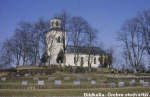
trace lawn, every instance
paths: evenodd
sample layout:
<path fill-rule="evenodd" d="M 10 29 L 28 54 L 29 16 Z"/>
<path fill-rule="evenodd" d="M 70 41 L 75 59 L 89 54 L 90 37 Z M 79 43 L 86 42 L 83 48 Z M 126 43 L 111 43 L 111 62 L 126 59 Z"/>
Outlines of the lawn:
<path fill-rule="evenodd" d="M 84 93 L 98 93 L 107 94 L 108 92 L 115 93 L 120 93 L 124 94 L 131 93 L 148 93 L 150 91 L 150 87 L 125 87 L 121 88 L 104 88 L 88 89 L 40 89 L 32 90 L 16 89 L 0 89 L 0 96 L 13 96 L 11 95 L 16 96 L 39 96 L 37 97 L 41 96 L 39 97 L 48 96 L 83 96 Z"/>
<path fill-rule="evenodd" d="M 101 93 L 106 94 L 109 92 L 114 93 L 118 92 L 116 93 L 142 93 L 149 92 L 150 90 L 150 86 L 145 87 L 139 83 L 139 80 L 143 80 L 149 82 L 150 84 L 150 79 L 148 78 L 141 79 L 133 78 L 115 78 L 111 77 L 115 75 L 112 74 L 106 73 L 105 74 L 95 73 L 89 73 L 79 74 L 73 73 L 69 74 L 69 73 L 56 72 L 56 73 L 49 75 L 36 75 L 32 76 L 30 75 L 26 77 L 24 76 L 17 77 L 15 76 L 11 77 L 6 75 L 7 80 L 5 81 L 1 81 L 0 79 L 0 96 L 41 96 L 41 97 L 46 96 L 83 96 L 84 93 Z M 55 77 L 56 80 L 61 80 L 62 82 L 62 84 L 60 85 L 56 85 L 55 86 L 54 81 L 49 81 L 48 78 L 50 77 Z M 39 78 L 39 80 L 43 80 L 44 81 L 44 85 L 43 86 L 39 86 L 37 83 L 39 82 L 32 79 L 35 77 L 35 76 Z M 73 85 L 73 81 L 77 79 L 78 76 L 82 76 L 83 79 L 80 80 L 80 85 Z M 118 86 L 118 82 L 119 82 L 121 81 L 125 82 L 125 86 L 121 87 Z M 21 82 L 25 80 L 26 81 L 28 81 L 28 85 L 24 86 L 21 85 Z M 110 82 L 112 81 L 117 85 L 113 88 L 110 88 Z M 135 80 L 135 84 L 133 86 L 129 85 L 129 83 L 131 80 Z M 91 80 L 96 80 L 96 84 L 92 85 L 91 82 L 90 84 Z M 70 79 L 68 80 L 64 80 L 64 77 L 70 77 Z M 89 76 L 92 79 L 90 80 L 86 80 Z"/>
<path fill-rule="evenodd" d="M 121 81 L 125 82 L 125 86 L 128 87 L 129 87 L 129 81 L 133 80 L 133 79 L 137 82 L 133 85 L 136 86 L 141 86 L 138 81 L 142 79 L 130 78 L 114 78 L 105 76 L 105 74 L 101 75 L 103 74 L 90 73 L 82 74 L 77 74 L 73 73 L 73 74 L 64 73 L 58 72 L 60 73 L 55 73 L 51 75 L 37 75 L 35 76 L 39 78 L 39 80 L 44 80 L 44 85 L 42 86 L 38 86 L 38 81 L 35 81 L 33 80 L 34 76 L 22 77 L 7 77 L 6 75 L 7 80 L 5 81 L 0 81 L 0 89 L 26 89 L 30 88 L 43 89 L 74 89 L 95 88 L 109 88 L 110 86 L 110 82 L 113 81 L 116 83 L 116 87 L 118 87 L 117 85 L 119 81 Z M 55 86 L 54 81 L 49 81 L 48 78 L 51 77 L 55 77 L 55 80 L 60 80 L 62 81 L 62 85 L 56 85 Z M 77 79 L 77 76 L 82 76 L 83 79 L 80 80 L 80 85 L 77 86 L 73 85 L 73 81 Z M 27 86 L 23 86 L 22 87 L 21 82 L 25 80 L 26 81 L 28 81 L 28 85 Z M 91 85 L 91 81 L 92 80 L 95 80 L 96 82 L 96 84 L 95 85 Z M 64 80 L 64 77 L 70 77 L 70 79 L 68 80 Z M 144 81 L 146 81 L 150 82 L 150 79 L 144 79 Z M 86 79 L 89 77 L 92 79 L 90 80 L 88 80 Z"/>

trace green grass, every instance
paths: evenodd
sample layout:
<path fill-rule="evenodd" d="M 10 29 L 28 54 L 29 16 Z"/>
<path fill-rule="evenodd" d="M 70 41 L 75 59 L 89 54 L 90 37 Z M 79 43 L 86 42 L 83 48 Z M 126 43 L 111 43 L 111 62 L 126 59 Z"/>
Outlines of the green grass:
<path fill-rule="evenodd" d="M 109 86 L 109 81 L 112 80 L 113 80 L 117 85 L 119 81 L 124 81 L 127 88 L 130 85 L 128 84 L 130 80 L 133 80 L 130 78 L 119 78 L 119 79 L 117 78 L 107 77 L 103 74 L 91 73 L 80 74 L 81 75 L 83 75 L 85 78 L 90 77 L 94 80 L 96 80 L 96 85 L 92 85 L 91 86 L 90 81 L 85 80 L 81 80 L 81 85 L 77 86 L 75 86 L 73 85 L 73 81 L 76 80 L 76 76 L 79 75 L 79 74 L 75 74 L 76 73 L 71 74 L 58 72 L 56 73 L 55 73 L 51 75 L 35 75 L 38 76 L 40 80 L 44 80 L 45 84 L 44 86 L 39 86 L 37 85 L 37 81 L 35 81 L 33 80 L 33 76 L 23 77 L 6 77 L 8 78 L 7 81 L 3 82 L 4 81 L 0 81 L 0 89 L 27 89 L 32 87 L 38 89 L 73 89 L 90 88 L 108 88 Z M 48 81 L 48 77 L 54 77 L 58 80 L 62 80 L 62 85 L 59 86 L 55 85 L 53 81 Z M 23 80 L 27 80 L 28 81 L 28 85 L 26 86 L 22 86 L 21 83 Z M 135 86 L 142 86 L 140 85 L 139 84 L 139 80 L 141 79 L 136 79 L 135 78 L 136 82 Z M 71 78 L 70 80 L 66 81 L 65 82 L 64 77 L 68 77 L 67 76 Z M 150 82 L 150 79 L 143 79 L 146 81 Z"/>
<path fill-rule="evenodd" d="M 139 76 L 150 76 L 150 73 L 137 73 L 134 75 Z"/>
<path fill-rule="evenodd" d="M 131 78 L 112 78 L 113 74 L 104 73 L 106 74 L 100 73 L 90 73 L 78 74 L 72 73 L 70 74 L 68 73 L 57 72 L 51 75 L 34 75 L 40 78 L 38 79 L 40 80 L 44 80 L 45 84 L 44 86 L 39 86 L 37 85 L 37 81 L 33 81 L 33 77 L 35 76 L 21 77 L 16 77 L 14 76 L 12 77 L 5 75 L 7 78 L 7 80 L 3 82 L 3 81 L 0 80 L 0 96 L 41 96 L 41 97 L 46 96 L 83 96 L 83 93 L 106 93 L 110 92 L 114 93 L 118 92 L 119 93 L 134 93 L 149 92 L 150 90 L 150 86 L 148 87 L 144 87 L 139 84 L 139 80 L 141 79 Z M 92 85 L 91 86 L 90 81 L 85 80 L 81 80 L 81 82 L 79 86 L 75 86 L 73 85 L 73 81 L 76 79 L 77 75 L 82 75 L 86 78 L 90 77 L 94 80 L 96 80 L 96 85 Z M 109 84 L 110 80 L 113 80 L 116 84 L 117 86 L 118 82 L 119 81 L 123 81 L 125 82 L 125 86 L 124 87 L 120 87 L 116 86 L 116 88 L 109 88 Z M 55 85 L 53 81 L 48 81 L 49 76 L 50 77 L 54 77 L 59 80 L 62 80 L 62 85 Z M 136 84 L 133 86 L 132 87 L 128 84 L 131 79 L 132 81 L 132 79 L 136 80 Z M 26 80 L 28 81 L 28 85 L 26 86 L 21 86 L 21 82 L 24 80 Z M 71 79 L 66 81 L 65 82 L 64 77 L 70 77 Z M 146 78 L 145 77 L 144 81 L 150 82 L 150 79 Z M 110 77 L 109 77 L 105 75 L 110 75 Z M 105 71 L 104 69 L 103 72 Z M 108 72 L 107 70 L 106 72 Z M 132 75 L 134 75 L 133 73 Z M 143 73 L 142 75 L 144 75 Z"/>
<path fill-rule="evenodd" d="M 107 94 L 109 92 L 114 93 L 118 92 L 116 93 L 125 93 L 123 94 L 128 93 L 145 93 L 150 91 L 150 87 L 127 87 L 125 88 L 105 88 L 89 89 L 44 89 L 30 90 L 16 89 L 10 90 L 12 89 L 1 89 L 0 92 L 0 96 L 13 96 L 11 95 L 16 96 L 42 96 L 40 97 L 47 96 L 83 96 L 83 93 L 100 93 Z"/>

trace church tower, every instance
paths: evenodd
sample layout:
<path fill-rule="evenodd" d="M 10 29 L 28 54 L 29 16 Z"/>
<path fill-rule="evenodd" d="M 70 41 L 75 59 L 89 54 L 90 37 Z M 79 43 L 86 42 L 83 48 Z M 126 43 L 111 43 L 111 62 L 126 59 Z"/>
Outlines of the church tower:
<path fill-rule="evenodd" d="M 57 60 L 58 55 L 61 51 L 65 51 L 63 50 L 64 48 L 63 49 L 64 42 L 62 41 L 66 41 L 65 36 L 66 38 L 66 32 L 63 32 L 62 27 L 61 19 L 57 18 L 54 18 L 50 20 L 50 22 L 51 28 L 49 32 L 47 32 L 46 37 L 46 45 L 47 43 L 46 47 L 47 53 L 49 57 L 48 61 L 49 59 L 49 62 L 47 63 L 52 64 L 59 64 L 63 62 Z"/>

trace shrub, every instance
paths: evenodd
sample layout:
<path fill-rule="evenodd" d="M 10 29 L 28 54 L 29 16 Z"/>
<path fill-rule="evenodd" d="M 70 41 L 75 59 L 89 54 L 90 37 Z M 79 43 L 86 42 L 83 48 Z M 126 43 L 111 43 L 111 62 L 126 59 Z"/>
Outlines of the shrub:
<path fill-rule="evenodd" d="M 65 66 L 64 68 L 64 72 L 73 72 L 73 67 L 71 66 Z"/>
<path fill-rule="evenodd" d="M 82 67 L 79 66 L 75 68 L 75 73 L 85 73 L 85 69 L 86 68 Z"/>
<path fill-rule="evenodd" d="M 97 72 L 98 71 L 97 68 L 91 68 L 91 72 Z"/>
<path fill-rule="evenodd" d="M 59 62 L 63 63 L 64 57 L 64 53 L 62 49 L 61 49 L 59 53 L 58 52 L 57 60 L 56 58 L 57 63 L 61 63 Z"/>

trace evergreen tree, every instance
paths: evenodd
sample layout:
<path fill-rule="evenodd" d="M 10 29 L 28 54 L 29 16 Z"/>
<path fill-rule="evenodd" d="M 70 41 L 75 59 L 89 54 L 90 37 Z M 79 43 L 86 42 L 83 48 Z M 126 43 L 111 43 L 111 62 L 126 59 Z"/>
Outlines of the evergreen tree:
<path fill-rule="evenodd" d="M 59 62 L 63 63 L 64 57 L 64 53 L 62 49 L 61 49 L 59 53 L 58 52 L 57 60 L 56 58 L 57 63 L 61 63 Z"/>

